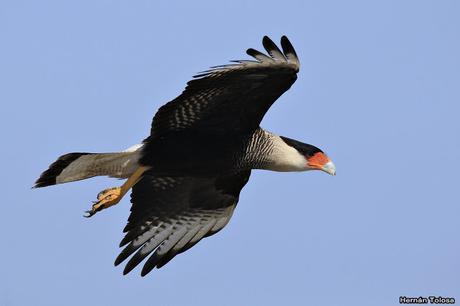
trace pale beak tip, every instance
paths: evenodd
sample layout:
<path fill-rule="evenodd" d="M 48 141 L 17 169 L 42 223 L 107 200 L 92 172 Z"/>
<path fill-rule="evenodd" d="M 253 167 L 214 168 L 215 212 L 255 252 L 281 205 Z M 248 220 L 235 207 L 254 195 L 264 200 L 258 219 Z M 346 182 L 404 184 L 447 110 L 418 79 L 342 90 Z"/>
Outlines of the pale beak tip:
<path fill-rule="evenodd" d="M 322 170 L 327 173 L 333 176 L 336 176 L 336 170 L 335 166 L 332 161 L 328 161 L 323 167 Z"/>

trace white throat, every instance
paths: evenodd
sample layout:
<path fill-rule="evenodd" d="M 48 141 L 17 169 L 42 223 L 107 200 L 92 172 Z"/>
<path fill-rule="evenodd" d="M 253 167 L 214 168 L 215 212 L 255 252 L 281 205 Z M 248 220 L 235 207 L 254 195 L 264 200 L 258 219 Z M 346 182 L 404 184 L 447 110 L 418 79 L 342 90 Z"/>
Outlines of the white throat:
<path fill-rule="evenodd" d="M 308 163 L 305 157 L 299 153 L 296 149 L 288 145 L 278 136 L 268 132 L 265 133 L 270 134 L 273 146 L 273 151 L 269 154 L 267 167 L 264 169 L 269 170 L 283 172 L 302 171 L 309 170 Z"/>

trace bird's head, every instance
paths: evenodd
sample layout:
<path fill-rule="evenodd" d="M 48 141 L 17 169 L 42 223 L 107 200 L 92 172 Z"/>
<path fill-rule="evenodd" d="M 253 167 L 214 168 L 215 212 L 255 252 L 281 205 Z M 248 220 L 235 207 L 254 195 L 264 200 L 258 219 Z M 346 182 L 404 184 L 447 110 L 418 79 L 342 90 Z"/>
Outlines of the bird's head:
<path fill-rule="evenodd" d="M 284 142 L 288 145 L 296 150 L 304 159 L 303 165 L 303 169 L 298 170 L 320 170 L 325 172 L 331 175 L 336 175 L 336 169 L 334 164 L 326 154 L 320 149 L 312 145 L 304 143 L 285 137 L 281 137 Z"/>

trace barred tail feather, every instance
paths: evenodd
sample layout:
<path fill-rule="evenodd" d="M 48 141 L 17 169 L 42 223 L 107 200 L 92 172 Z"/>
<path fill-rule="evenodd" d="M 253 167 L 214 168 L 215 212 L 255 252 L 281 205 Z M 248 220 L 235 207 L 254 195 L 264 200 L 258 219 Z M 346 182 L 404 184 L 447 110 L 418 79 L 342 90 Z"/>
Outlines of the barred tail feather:
<path fill-rule="evenodd" d="M 51 164 L 47 170 L 42 173 L 35 183 L 34 188 L 44 187 L 52 185 L 81 180 L 97 176 L 107 176 L 119 178 L 127 178 L 137 169 L 140 152 L 140 146 L 126 150 L 128 151 L 113 153 L 82 153 L 80 152 L 70 153 L 60 156 L 55 162 Z"/>

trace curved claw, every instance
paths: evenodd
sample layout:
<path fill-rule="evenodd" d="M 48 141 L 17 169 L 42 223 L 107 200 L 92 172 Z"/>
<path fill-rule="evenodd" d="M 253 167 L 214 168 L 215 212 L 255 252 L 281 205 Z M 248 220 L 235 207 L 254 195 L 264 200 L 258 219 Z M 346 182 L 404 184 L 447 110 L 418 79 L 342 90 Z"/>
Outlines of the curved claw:
<path fill-rule="evenodd" d="M 96 212 L 91 210 L 85 211 L 85 214 L 83 216 L 83 217 L 88 218 L 92 217 Z"/>
<path fill-rule="evenodd" d="M 123 196 L 123 194 L 120 187 L 112 187 L 114 188 L 109 188 L 100 192 L 97 196 L 98 200 L 94 201 L 92 201 L 92 206 L 90 210 L 86 211 L 84 215 L 83 216 L 87 218 L 91 217 L 98 212 L 109 207 L 118 203 Z"/>
<path fill-rule="evenodd" d="M 85 215 L 82 215 L 87 218 L 91 217 L 104 208 L 101 204 L 100 206 L 99 203 L 102 201 L 92 201 L 93 204 L 91 210 L 89 210 L 85 211 Z"/>

